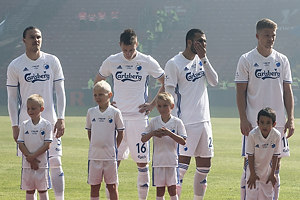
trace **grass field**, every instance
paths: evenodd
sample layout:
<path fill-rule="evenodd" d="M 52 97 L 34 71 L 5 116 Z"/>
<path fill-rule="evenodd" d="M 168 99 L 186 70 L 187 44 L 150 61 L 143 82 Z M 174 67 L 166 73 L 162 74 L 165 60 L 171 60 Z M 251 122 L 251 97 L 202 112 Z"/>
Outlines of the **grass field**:
<path fill-rule="evenodd" d="M 212 160 L 212 168 L 208 177 L 208 187 L 205 199 L 212 200 L 238 200 L 240 190 L 239 185 L 242 169 L 243 160 L 240 156 L 241 136 L 239 132 L 239 119 L 232 115 L 227 115 L 229 112 L 236 113 L 229 110 L 225 115 L 234 117 L 228 118 L 221 118 L 213 117 L 212 122 L 214 138 L 215 157 Z M 88 140 L 85 128 L 85 117 L 74 117 L 68 116 L 66 119 L 66 132 L 63 138 L 63 155 L 62 159 L 66 183 L 65 200 L 76 200 L 89 199 L 89 192 L 90 188 L 87 182 L 87 168 Z M 16 147 L 12 138 L 11 127 L 9 117 L 5 116 L 0 116 L 0 127 L 2 127 L 0 135 L 0 199 L 6 200 L 25 199 L 25 192 L 20 189 L 21 158 L 15 157 Z M 297 131 L 300 130 L 300 119 L 295 119 L 296 133 L 289 141 L 291 153 L 291 157 L 282 160 L 281 174 L 281 186 L 280 199 L 286 200 L 295 199 L 300 199 L 299 177 L 300 171 L 300 136 Z M 136 165 L 130 158 L 122 162 L 119 171 L 119 180 L 120 178 L 119 192 L 121 200 L 129 200 L 138 199 L 136 185 L 137 170 Z M 193 198 L 193 178 L 195 170 L 195 163 L 193 161 L 185 177 L 182 192 L 182 200 L 189 200 Z M 155 199 L 155 187 L 150 187 L 148 199 L 151 200 Z M 105 192 L 101 187 L 100 199 L 105 199 Z M 49 190 L 50 199 L 54 199 L 53 191 Z M 212 113 L 217 112 L 212 109 Z"/>

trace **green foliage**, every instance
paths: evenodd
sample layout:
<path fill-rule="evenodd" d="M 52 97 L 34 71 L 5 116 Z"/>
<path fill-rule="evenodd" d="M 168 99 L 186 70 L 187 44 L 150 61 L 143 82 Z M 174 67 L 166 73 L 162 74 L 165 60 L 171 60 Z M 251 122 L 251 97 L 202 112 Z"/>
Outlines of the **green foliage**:
<path fill-rule="evenodd" d="M 205 199 L 224 200 L 228 200 L 239 199 L 240 185 L 239 186 L 242 170 L 243 160 L 240 156 L 241 140 L 241 135 L 239 131 L 239 118 L 213 118 L 212 123 L 214 138 L 215 157 L 212 160 L 212 168 L 208 177 L 208 187 Z M 66 117 L 66 132 L 63 138 L 63 155 L 62 159 L 66 182 L 65 200 L 76 200 L 89 199 L 90 186 L 87 183 L 87 164 L 88 146 L 89 144 L 85 127 L 85 117 Z M 20 190 L 21 158 L 15 156 L 16 152 L 16 146 L 13 140 L 10 124 L 9 117 L 3 115 L 0 119 L 0 125 L 2 128 L 0 134 L 0 144 L 1 148 L 0 155 L 0 199 L 10 200 L 17 199 L 25 199 L 25 191 Z M 282 164 L 280 173 L 281 179 L 281 184 L 280 199 L 298 199 L 300 195 L 298 174 L 300 169 L 300 136 L 297 132 L 299 128 L 300 119 L 295 120 L 296 132 L 289 141 L 291 152 L 291 157 L 282 159 Z M 136 186 L 137 172 L 136 164 L 130 159 L 122 161 L 119 170 L 119 177 L 120 181 L 119 192 L 121 200 L 137 199 L 137 190 Z M 193 159 L 184 180 L 181 199 L 185 200 L 193 198 L 193 178 L 195 171 L 195 164 Z M 151 185 L 148 199 L 151 200 L 155 199 L 156 191 Z M 100 193 L 100 200 L 106 199 L 104 188 L 102 185 Z M 49 193 L 50 199 L 54 199 L 53 189 Z"/>

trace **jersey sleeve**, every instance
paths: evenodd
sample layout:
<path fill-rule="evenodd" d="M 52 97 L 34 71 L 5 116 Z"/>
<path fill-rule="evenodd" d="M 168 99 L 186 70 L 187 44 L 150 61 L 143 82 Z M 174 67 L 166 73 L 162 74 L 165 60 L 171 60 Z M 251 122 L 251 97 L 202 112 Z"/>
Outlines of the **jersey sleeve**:
<path fill-rule="evenodd" d="M 20 126 L 19 137 L 18 135 L 17 143 L 24 143 L 25 142 L 24 139 L 24 125 L 25 127 L 24 122 L 22 122 L 22 124 Z"/>
<path fill-rule="evenodd" d="M 53 134 L 51 124 L 50 122 L 47 122 L 45 129 L 45 137 L 44 141 L 47 142 L 52 142 L 53 140 Z"/>
<path fill-rule="evenodd" d="M 248 65 L 249 65 L 246 59 L 243 54 L 243 56 L 241 56 L 238 62 L 236 71 L 235 76 L 235 82 L 238 83 L 247 83 L 249 78 L 249 74 Z"/>
<path fill-rule="evenodd" d="M 103 61 L 102 65 L 99 70 L 99 75 L 105 78 L 111 75 L 110 64 L 110 57 L 109 57 L 104 61 Z"/>
<path fill-rule="evenodd" d="M 55 67 L 54 77 L 53 81 L 55 81 L 53 82 L 60 81 L 64 80 L 64 76 L 61 64 L 59 60 L 55 55 L 54 57 L 54 62 L 53 60 Z"/>
<path fill-rule="evenodd" d="M 255 151 L 255 143 L 253 135 L 250 133 L 252 132 L 250 132 L 247 139 L 246 154 L 249 155 L 254 155 Z"/>
<path fill-rule="evenodd" d="M 178 119 L 178 122 L 177 125 L 178 123 L 177 127 L 178 131 L 177 129 L 178 133 L 178 135 L 183 136 L 181 137 L 187 138 L 187 135 L 185 127 L 182 121 L 183 120 Z"/>
<path fill-rule="evenodd" d="M 153 121 L 152 119 L 149 124 L 147 126 L 142 134 L 143 135 L 145 135 L 152 131 Z"/>
<path fill-rule="evenodd" d="M 289 61 L 287 57 L 284 57 L 283 66 L 284 64 L 283 68 L 284 66 L 283 70 L 284 69 L 283 81 L 287 83 L 292 83 L 292 77 L 291 72 L 290 65 Z"/>
<path fill-rule="evenodd" d="M 15 68 L 14 68 L 12 63 L 11 62 L 7 69 L 7 79 L 6 86 L 9 87 L 18 87 L 19 79 L 18 74 Z"/>
<path fill-rule="evenodd" d="M 85 129 L 87 130 L 91 130 L 92 126 L 91 123 L 90 112 L 90 108 L 87 113 L 86 120 L 86 125 Z"/>
<path fill-rule="evenodd" d="M 277 134 L 277 138 L 275 142 L 275 150 L 273 155 L 278 156 L 281 154 L 281 147 L 280 149 L 281 141 L 281 133 L 280 132 L 276 130 Z"/>
<path fill-rule="evenodd" d="M 165 72 L 164 71 L 160 66 L 158 62 L 153 58 L 150 55 L 149 58 L 149 72 L 148 72 L 152 77 L 156 79 L 159 78 L 164 75 Z"/>
<path fill-rule="evenodd" d="M 115 119 L 116 129 L 119 130 L 123 130 L 125 129 L 122 116 L 121 113 L 120 109 L 119 111 L 118 109 L 115 115 Z"/>
<path fill-rule="evenodd" d="M 179 74 L 177 66 L 172 62 L 174 61 L 169 61 L 166 63 L 165 70 L 165 86 L 169 86 L 176 87 L 178 82 L 178 72 Z"/>

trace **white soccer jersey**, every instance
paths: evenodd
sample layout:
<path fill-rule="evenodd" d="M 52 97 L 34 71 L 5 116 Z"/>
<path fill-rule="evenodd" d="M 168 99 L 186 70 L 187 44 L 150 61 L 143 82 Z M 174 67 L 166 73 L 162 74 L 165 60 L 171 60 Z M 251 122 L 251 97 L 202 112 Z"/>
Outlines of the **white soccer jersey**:
<path fill-rule="evenodd" d="M 267 138 L 264 138 L 258 126 L 252 130 L 249 134 L 248 138 L 247 149 L 246 151 L 248 155 L 254 155 L 254 163 L 255 171 L 257 175 L 260 179 L 260 181 L 265 181 L 267 180 L 271 170 L 270 166 L 270 162 L 272 159 L 273 155 L 280 155 L 280 143 L 281 135 L 279 131 L 273 127 L 269 134 Z"/>
<path fill-rule="evenodd" d="M 150 56 L 145 55 L 137 51 L 137 55 L 131 60 L 127 60 L 124 56 L 122 52 L 112 55 L 105 60 L 99 70 L 99 74 L 103 77 L 107 77 L 112 75 L 113 79 L 113 83 L 114 95 L 113 99 L 116 103 L 116 107 L 120 109 L 122 113 L 124 120 L 132 120 L 147 119 L 144 113 L 139 113 L 139 109 L 138 106 L 143 104 L 148 101 L 148 89 L 149 75 L 153 76 L 156 79 L 161 77 L 164 73 L 163 69 L 160 66 L 157 61 Z"/>
<path fill-rule="evenodd" d="M 241 56 L 241 57 L 238 63 L 235 78 L 235 83 L 248 83 L 247 90 L 247 103 L 246 112 L 249 121 L 255 128 L 257 119 L 257 114 L 262 108 L 266 107 L 270 107 L 276 112 L 277 118 L 277 127 L 284 127 L 286 119 L 285 118 L 285 112 L 283 94 L 283 82 L 291 83 L 292 79 L 289 61 L 286 56 L 280 53 L 273 49 L 271 54 L 267 57 L 262 56 L 256 48 L 251 51 Z"/>
<path fill-rule="evenodd" d="M 34 153 L 36 151 L 42 146 L 44 145 L 44 142 L 52 142 L 53 138 L 52 128 L 50 122 L 42 118 L 41 118 L 38 124 L 34 125 L 31 119 L 24 121 L 20 126 L 20 130 L 19 135 L 17 141 L 19 143 L 24 143 L 30 153 Z M 39 168 L 48 168 L 48 151 L 47 151 L 42 154 L 36 158 L 40 161 L 39 166 Z M 31 164 L 27 161 L 25 156 L 23 154 L 22 168 L 31 168 Z"/>
<path fill-rule="evenodd" d="M 116 160 L 117 158 L 116 132 L 116 130 L 124 130 L 124 126 L 120 110 L 111 106 L 110 106 L 102 113 L 97 105 L 96 107 L 90 108 L 87 113 L 86 122 L 86 129 L 91 131 L 91 139 L 89 149 L 89 160 Z"/>
<path fill-rule="evenodd" d="M 27 108 L 26 101 L 29 96 L 33 94 L 38 94 L 42 96 L 44 100 L 45 109 L 42 113 L 42 117 L 48 120 L 53 124 L 57 121 L 57 117 L 55 112 L 53 100 L 53 86 L 54 82 L 64 80 L 64 77 L 61 65 L 57 57 L 43 52 L 41 52 L 41 55 L 36 61 L 29 59 L 25 53 L 20 56 L 12 61 L 9 65 L 7 71 L 7 87 L 18 87 L 20 95 L 19 97 L 20 103 L 20 107 L 19 122 L 29 119 L 27 112 Z M 16 123 L 13 118 L 12 119 L 13 126 Z"/>
<path fill-rule="evenodd" d="M 206 73 L 200 59 L 197 54 L 193 60 L 189 60 L 184 57 L 181 52 L 166 63 L 165 69 L 166 76 L 165 81 L 165 86 L 170 86 L 175 87 L 175 92 L 178 97 L 174 97 L 176 102 L 177 108 L 177 113 L 178 117 L 182 120 L 185 125 L 208 121 L 210 121 L 210 116 L 208 95 L 207 91 L 206 82 Z M 217 75 L 214 71 L 216 77 L 217 79 Z"/>
<path fill-rule="evenodd" d="M 155 167 L 176 167 L 178 164 L 178 148 L 179 144 L 173 140 L 173 139 L 168 136 L 163 136 L 162 138 L 154 137 L 153 138 L 153 153 L 152 166 Z M 180 119 L 173 116 L 171 116 L 170 120 L 166 123 L 162 122 L 161 116 L 157 116 L 152 119 L 142 135 L 158 129 L 164 127 L 168 129 L 174 133 L 183 137 L 187 137 L 186 131 L 183 123 Z"/>

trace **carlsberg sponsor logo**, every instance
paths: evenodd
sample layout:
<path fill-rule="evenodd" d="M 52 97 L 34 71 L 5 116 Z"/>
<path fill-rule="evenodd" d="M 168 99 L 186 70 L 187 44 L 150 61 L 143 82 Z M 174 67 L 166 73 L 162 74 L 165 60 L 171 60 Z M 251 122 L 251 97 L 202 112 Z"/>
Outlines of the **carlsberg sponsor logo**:
<path fill-rule="evenodd" d="M 201 72 L 195 73 L 190 72 L 186 74 L 186 77 L 187 81 L 191 81 L 194 82 L 198 79 L 204 76 L 205 76 L 205 72 L 203 71 L 199 71 Z"/>
<path fill-rule="evenodd" d="M 128 81 L 132 81 L 134 82 L 141 81 L 142 77 L 143 76 L 136 74 L 126 73 L 122 74 L 124 73 L 121 71 L 117 72 L 116 72 L 115 76 L 117 80 L 119 80 L 123 82 Z"/>
<path fill-rule="evenodd" d="M 40 75 L 39 73 L 35 74 L 27 73 L 29 74 L 25 74 L 25 77 L 24 77 L 27 82 L 31 82 L 33 83 L 37 81 L 46 81 L 50 79 L 50 74 L 44 74 Z"/>
<path fill-rule="evenodd" d="M 277 72 L 276 68 L 274 72 L 272 72 L 269 70 L 265 71 L 267 70 L 262 71 L 262 69 L 258 69 L 255 71 L 255 75 L 257 78 L 261 78 L 263 80 L 270 78 L 271 79 L 275 79 L 280 78 L 280 72 Z"/>

